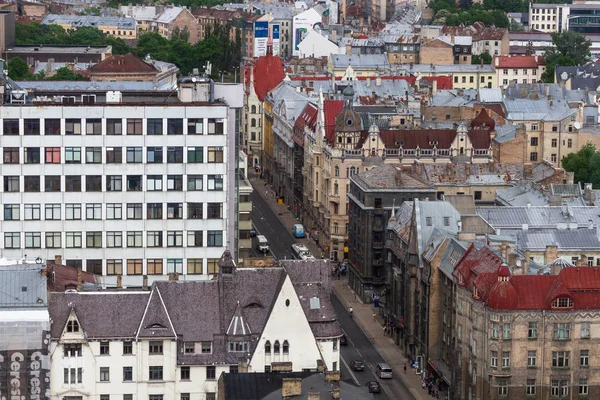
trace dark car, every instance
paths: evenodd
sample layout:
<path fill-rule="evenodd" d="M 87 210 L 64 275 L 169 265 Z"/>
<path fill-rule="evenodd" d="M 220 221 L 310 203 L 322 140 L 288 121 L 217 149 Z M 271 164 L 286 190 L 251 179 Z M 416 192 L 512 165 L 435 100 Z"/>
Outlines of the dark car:
<path fill-rule="evenodd" d="M 350 364 L 351 369 L 355 371 L 364 371 L 365 367 L 363 361 L 361 360 L 352 360 Z"/>
<path fill-rule="evenodd" d="M 346 335 L 343 335 L 340 339 L 340 345 L 348 345 L 348 340 Z"/>
<path fill-rule="evenodd" d="M 255 237 L 257 234 L 257 232 L 255 228 L 253 226 L 250 231 L 250 235 L 251 237 Z"/>
<path fill-rule="evenodd" d="M 367 382 L 366 385 L 368 387 L 369 393 L 381 393 L 381 388 L 380 384 L 376 381 L 369 381 L 371 382 Z"/>

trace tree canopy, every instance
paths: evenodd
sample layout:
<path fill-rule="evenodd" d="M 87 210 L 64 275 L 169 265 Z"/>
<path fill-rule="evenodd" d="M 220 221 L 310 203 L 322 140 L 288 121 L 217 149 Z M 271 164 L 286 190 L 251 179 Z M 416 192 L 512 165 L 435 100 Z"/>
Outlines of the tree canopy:
<path fill-rule="evenodd" d="M 591 57 L 591 52 L 590 50 L 591 42 L 579 33 L 571 31 L 564 31 L 560 33 L 551 33 L 553 46 L 545 49 L 545 56 L 546 70 L 542 76 L 543 81 L 551 83 L 554 82 L 555 66 L 569 66 L 582 65 L 590 61 Z"/>
<path fill-rule="evenodd" d="M 472 55 L 472 64 L 479 64 L 483 61 L 483 64 L 491 64 L 492 60 L 492 56 L 487 52 L 485 52 L 481 54 L 476 54 Z"/>
<path fill-rule="evenodd" d="M 19 57 L 15 57 L 7 62 L 8 75 L 11 79 L 16 80 L 23 80 L 28 78 L 30 74 L 29 68 L 26 62 Z"/>
<path fill-rule="evenodd" d="M 482 5 L 477 3 L 473 4 L 470 0 L 460 1 L 461 8 L 457 8 L 456 2 L 451 0 L 430 0 L 429 7 L 435 11 L 433 24 L 445 24 L 450 26 L 469 25 L 479 21 L 483 22 L 486 26 L 509 27 L 509 22 L 504 12 L 497 10 L 486 10 Z"/>
<path fill-rule="evenodd" d="M 574 181 L 584 183 L 592 183 L 594 188 L 600 188 L 600 151 L 597 151 L 595 145 L 588 143 L 581 148 L 578 152 L 569 154 L 562 159 L 562 167 L 567 171 L 574 172 Z"/>

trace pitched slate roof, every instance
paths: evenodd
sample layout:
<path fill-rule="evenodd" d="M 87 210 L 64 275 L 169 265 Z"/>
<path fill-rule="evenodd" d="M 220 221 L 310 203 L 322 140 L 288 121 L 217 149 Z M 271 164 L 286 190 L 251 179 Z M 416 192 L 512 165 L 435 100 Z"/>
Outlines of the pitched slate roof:
<path fill-rule="evenodd" d="M 152 65 L 140 59 L 132 54 L 125 54 L 123 55 L 114 55 L 96 64 L 88 70 L 92 73 L 147 73 L 158 73 L 158 70 Z"/>
<path fill-rule="evenodd" d="M 176 334 L 171 323 L 169 316 L 159 290 L 153 290 L 150 294 L 146 309 L 137 334 L 137 337 L 144 338 L 152 338 L 156 337 L 165 338 L 175 338 Z"/>
<path fill-rule="evenodd" d="M 596 229 L 580 229 L 570 230 L 553 228 L 555 229 L 528 229 L 517 234 L 518 246 L 521 250 L 544 250 L 548 244 L 556 244 L 560 249 L 567 250 L 591 250 L 596 251 L 600 248 L 600 244 Z"/>

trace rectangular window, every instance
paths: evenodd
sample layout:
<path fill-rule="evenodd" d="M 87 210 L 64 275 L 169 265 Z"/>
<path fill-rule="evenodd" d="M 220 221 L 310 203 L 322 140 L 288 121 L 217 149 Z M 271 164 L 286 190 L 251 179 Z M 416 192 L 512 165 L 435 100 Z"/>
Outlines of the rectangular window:
<path fill-rule="evenodd" d="M 579 382 L 579 395 L 582 396 L 586 396 L 589 394 L 588 385 L 588 380 L 586 379 L 580 379 Z"/>
<path fill-rule="evenodd" d="M 491 338 L 494 339 L 499 339 L 499 324 L 496 322 L 492 322 L 491 325 Z"/>
<path fill-rule="evenodd" d="M 128 175 L 127 178 L 127 191 L 142 191 L 142 176 L 140 175 Z"/>
<path fill-rule="evenodd" d="M 182 274 L 183 272 L 183 259 L 167 259 L 167 272 L 170 273 L 175 273 Z"/>
<path fill-rule="evenodd" d="M 564 351 L 553 351 L 552 354 L 552 367 L 557 367 L 562 368 L 569 367 L 569 360 L 570 352 Z"/>
<path fill-rule="evenodd" d="M 538 146 L 538 138 L 536 137 L 531 137 L 530 141 L 530 145 L 533 146 Z"/>
<path fill-rule="evenodd" d="M 41 205 L 39 204 L 25 204 L 25 220 L 40 220 L 41 218 Z"/>
<path fill-rule="evenodd" d="M 203 231 L 187 231 L 188 239 L 187 247 L 202 247 L 203 245 Z"/>
<path fill-rule="evenodd" d="M 183 135 L 183 119 L 168 119 L 167 122 L 167 134 L 170 135 Z"/>
<path fill-rule="evenodd" d="M 36 147 L 32 147 L 28 148 L 25 148 L 25 163 L 30 164 L 39 164 L 40 162 L 40 148 Z"/>
<path fill-rule="evenodd" d="M 41 248 L 41 233 L 39 232 L 25 232 L 25 248 Z"/>
<path fill-rule="evenodd" d="M 501 396 L 507 396 L 508 394 L 508 380 L 505 378 L 495 378 L 497 379 L 498 387 L 498 395 Z"/>
<path fill-rule="evenodd" d="M 4 135 L 18 135 L 20 134 L 19 129 L 19 120 L 17 119 L 4 119 L 3 121 Z"/>
<path fill-rule="evenodd" d="M 183 380 L 190 380 L 190 367 L 188 366 L 182 366 L 180 370 L 180 379 Z M 187 397 L 188 397 L 189 400 L 189 394 Z M 183 394 L 182 392 L 182 396 L 183 398 Z"/>
<path fill-rule="evenodd" d="M 588 367 L 589 365 L 589 350 L 580 350 L 580 366 L 583 367 Z"/>
<path fill-rule="evenodd" d="M 46 204 L 45 214 L 46 214 L 44 219 L 49 220 L 60 220 L 60 204 Z"/>
<path fill-rule="evenodd" d="M 188 119 L 187 126 L 188 124 L 188 135 L 202 135 L 203 133 L 203 119 Z"/>
<path fill-rule="evenodd" d="M 80 164 L 81 162 L 81 148 L 79 147 L 66 147 L 65 150 L 65 163 L 75 163 Z"/>
<path fill-rule="evenodd" d="M 183 176 L 181 175 L 167 175 L 167 190 L 170 191 L 182 191 L 183 189 Z"/>
<path fill-rule="evenodd" d="M 94 118 L 96 119 L 86 119 L 86 135 L 101 135 L 102 133 L 102 120 L 98 118 Z"/>
<path fill-rule="evenodd" d="M 162 191 L 162 175 L 148 175 L 147 178 L 147 188 L 146 186 L 147 191 Z"/>
<path fill-rule="evenodd" d="M 19 192 L 20 190 L 20 180 L 19 176 L 4 176 L 4 192 Z"/>
<path fill-rule="evenodd" d="M 148 259 L 147 264 L 147 274 L 150 275 L 159 275 L 163 274 L 163 260 L 161 259 Z"/>
<path fill-rule="evenodd" d="M 208 380 L 212 380 L 216 379 L 216 367 L 214 366 L 207 366 L 206 369 L 206 379 Z"/>
<path fill-rule="evenodd" d="M 143 238 L 142 233 L 141 231 L 128 231 L 127 234 L 127 247 L 134 248 L 138 247 L 142 247 Z"/>
<path fill-rule="evenodd" d="M 127 274 L 130 275 L 142 275 L 143 271 L 143 260 L 139 259 L 131 259 L 127 260 Z"/>
<path fill-rule="evenodd" d="M 195 352 L 195 343 L 193 342 L 185 342 L 184 345 L 184 354 L 194 354 Z"/>
<path fill-rule="evenodd" d="M 87 232 L 86 235 L 86 248 L 102 248 L 102 232 Z"/>
<path fill-rule="evenodd" d="M 187 273 L 190 274 L 202 274 L 203 272 L 203 260 L 201 259 L 188 259 L 187 262 Z"/>
<path fill-rule="evenodd" d="M 68 192 L 81 192 L 81 176 L 65 176 L 65 191 Z"/>
<path fill-rule="evenodd" d="M 571 327 L 570 323 L 554 323 L 553 326 L 553 339 L 556 340 L 566 340 L 570 339 Z"/>
<path fill-rule="evenodd" d="M 530 155 L 530 161 L 537 161 L 538 159 L 538 153 L 536 152 L 531 152 Z"/>
<path fill-rule="evenodd" d="M 127 135 L 142 135 L 143 131 L 142 128 L 142 119 L 127 119 Z"/>
<path fill-rule="evenodd" d="M 81 204 L 73 204 L 69 203 L 65 205 L 65 212 L 66 216 L 65 219 L 68 220 L 81 220 Z"/>
<path fill-rule="evenodd" d="M 163 163 L 163 148 L 161 147 L 148 147 L 147 150 L 147 163 Z"/>
<path fill-rule="evenodd" d="M 65 122 L 65 135 L 81 135 L 81 120 L 79 119 L 66 119 Z"/>
<path fill-rule="evenodd" d="M 107 231 L 106 234 L 106 247 L 109 248 L 121 248 L 122 246 L 122 232 L 120 231 Z"/>
<path fill-rule="evenodd" d="M 120 147 L 107 147 L 106 150 L 106 163 L 109 164 L 113 163 L 120 164 L 122 163 L 122 148 Z"/>
<path fill-rule="evenodd" d="M 219 270 L 218 265 L 218 263 L 219 259 L 207 259 L 207 274 L 217 274 Z"/>
<path fill-rule="evenodd" d="M 5 221 L 14 220 L 20 220 L 20 205 L 18 204 L 5 204 L 4 207 L 4 219 Z"/>
<path fill-rule="evenodd" d="M 504 351 L 503 353 L 502 351 L 502 367 L 505 368 L 509 368 L 510 366 L 510 352 L 508 352 Z"/>
<path fill-rule="evenodd" d="M 590 337 L 590 322 L 582 322 L 581 325 L 581 338 L 584 339 L 589 339 Z"/>
<path fill-rule="evenodd" d="M 163 204 L 161 203 L 148 203 L 147 206 L 147 219 L 162 219 L 163 217 Z"/>
<path fill-rule="evenodd" d="M 511 335 L 511 327 L 509 323 L 504 323 L 503 326 L 503 339 L 506 340 L 510 339 Z"/>
<path fill-rule="evenodd" d="M 60 119 L 45 119 L 44 122 L 44 134 L 47 135 L 60 135 L 61 133 L 61 123 Z"/>
<path fill-rule="evenodd" d="M 167 147 L 167 163 L 183 163 L 183 147 Z"/>
<path fill-rule="evenodd" d="M 187 162 L 190 163 L 203 163 L 203 147 L 188 147 L 187 157 L 188 156 Z"/>
<path fill-rule="evenodd" d="M 190 191 L 202 191 L 203 189 L 203 179 L 202 175 L 188 175 L 187 180 L 187 190 Z"/>
<path fill-rule="evenodd" d="M 102 176 L 100 175 L 95 175 L 93 176 L 86 176 L 86 192 L 101 192 L 102 190 Z"/>
<path fill-rule="evenodd" d="M 209 119 L 208 122 L 208 135 L 223 135 L 224 133 L 224 120 L 222 119 Z"/>
<path fill-rule="evenodd" d="M 106 122 L 106 134 L 109 135 L 122 135 L 123 131 L 122 126 L 122 119 L 107 119 Z"/>
<path fill-rule="evenodd" d="M 142 163 L 142 147 L 127 147 L 127 163 Z"/>
<path fill-rule="evenodd" d="M 132 367 L 123 367 L 123 381 L 132 381 Z"/>
<path fill-rule="evenodd" d="M 100 367 L 100 381 L 103 382 L 109 382 L 110 380 L 110 374 L 109 367 Z"/>
<path fill-rule="evenodd" d="M 167 219 L 182 219 L 183 217 L 183 207 L 182 203 L 167 203 Z"/>
<path fill-rule="evenodd" d="M 162 237 L 163 239 L 163 231 L 148 231 L 147 234 L 147 247 L 161 247 L 163 246 L 162 241 L 163 243 Z"/>
<path fill-rule="evenodd" d="M 537 352 L 536 350 L 529 350 L 528 353 L 527 366 L 530 367 L 534 367 L 536 366 Z"/>
<path fill-rule="evenodd" d="M 491 351 L 490 366 L 493 368 L 497 368 L 498 364 L 498 352 L 496 351 Z"/>
<path fill-rule="evenodd" d="M 127 206 L 127 219 L 142 219 L 142 204 L 140 203 L 128 203 Z"/>
<path fill-rule="evenodd" d="M 210 145 L 207 149 L 207 162 L 210 163 L 221 163 L 223 162 L 223 158 L 224 152 L 223 147 L 211 146 Z"/>
<path fill-rule="evenodd" d="M 4 245 L 5 249 L 19 249 L 20 247 L 20 233 L 16 232 L 6 232 L 4 235 Z"/>
<path fill-rule="evenodd" d="M 118 191 L 118 192 L 122 191 L 122 176 L 120 175 L 107 175 L 106 178 L 106 191 Z"/>
<path fill-rule="evenodd" d="M 69 248 L 82 248 L 82 233 L 80 232 L 66 232 L 66 247 Z"/>
<path fill-rule="evenodd" d="M 188 203 L 187 205 L 188 211 L 187 218 L 190 219 L 202 219 L 203 217 L 203 203 Z M 217 203 L 215 204 L 219 204 L 221 203 Z"/>
<path fill-rule="evenodd" d="M 552 139 L 551 142 L 551 147 L 556 148 L 557 146 L 557 139 Z"/>
<path fill-rule="evenodd" d="M 133 354 L 132 349 L 133 349 L 132 342 L 130 341 L 126 341 L 124 342 L 123 343 L 123 355 L 126 355 Z"/>
<path fill-rule="evenodd" d="M 529 322 L 528 325 L 528 338 L 531 339 L 536 339 L 537 337 L 537 322 Z"/>
<path fill-rule="evenodd" d="M 162 135 L 163 133 L 163 124 L 162 119 L 148 119 L 147 122 L 147 135 Z"/>
<path fill-rule="evenodd" d="M 161 366 L 150 366 L 149 369 L 149 380 L 162 380 L 163 378 L 163 367 Z"/>
<path fill-rule="evenodd" d="M 123 265 L 122 260 L 114 259 L 111 259 L 107 260 L 107 275 L 122 275 L 123 273 Z"/>
<path fill-rule="evenodd" d="M 60 164 L 61 160 L 61 151 L 60 147 L 46 147 L 45 150 L 45 163 L 48 164 Z"/>
<path fill-rule="evenodd" d="M 45 192 L 60 192 L 61 190 L 61 177 L 60 175 L 56 175 L 54 176 L 45 176 Z"/>
<path fill-rule="evenodd" d="M 101 164 L 102 162 L 102 148 L 100 147 L 86 147 L 86 163 L 91 164 Z"/>
<path fill-rule="evenodd" d="M 207 190 L 212 191 L 222 191 L 223 189 L 223 179 L 222 175 L 208 175 Z"/>
<path fill-rule="evenodd" d="M 572 148 L 572 139 L 568 139 L 567 142 L 567 146 L 568 148 Z"/>
<path fill-rule="evenodd" d="M 24 178 L 24 182 L 25 192 L 40 192 L 40 176 L 25 176 Z"/>
<path fill-rule="evenodd" d="M 181 231 L 167 231 L 167 247 L 182 247 L 183 245 L 183 232 Z"/>
<path fill-rule="evenodd" d="M 151 341 L 149 344 L 149 354 L 163 354 L 163 342 L 159 341 Z"/>
<path fill-rule="evenodd" d="M 527 379 L 526 386 L 526 395 L 530 396 L 534 396 L 536 393 L 536 380 L 534 379 Z"/>
<path fill-rule="evenodd" d="M 106 207 L 106 218 L 109 220 L 121 220 L 122 218 L 122 204 L 120 203 L 108 203 Z"/>
<path fill-rule="evenodd" d="M 223 245 L 223 232 L 221 231 L 213 231 L 209 230 L 207 234 L 207 246 L 210 247 L 222 247 Z"/>

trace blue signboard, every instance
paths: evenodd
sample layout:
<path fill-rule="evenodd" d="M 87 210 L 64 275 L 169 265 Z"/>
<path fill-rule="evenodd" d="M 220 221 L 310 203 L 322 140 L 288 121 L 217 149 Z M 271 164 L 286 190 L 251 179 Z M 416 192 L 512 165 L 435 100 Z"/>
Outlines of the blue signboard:
<path fill-rule="evenodd" d="M 276 40 L 280 38 L 280 25 L 278 24 L 274 24 L 272 27 L 273 30 L 272 31 L 273 34 L 272 35 L 273 40 Z"/>
<path fill-rule="evenodd" d="M 269 31 L 268 26 L 268 22 L 266 21 L 256 21 L 254 25 L 254 37 L 257 38 L 267 38 L 268 36 Z"/>

